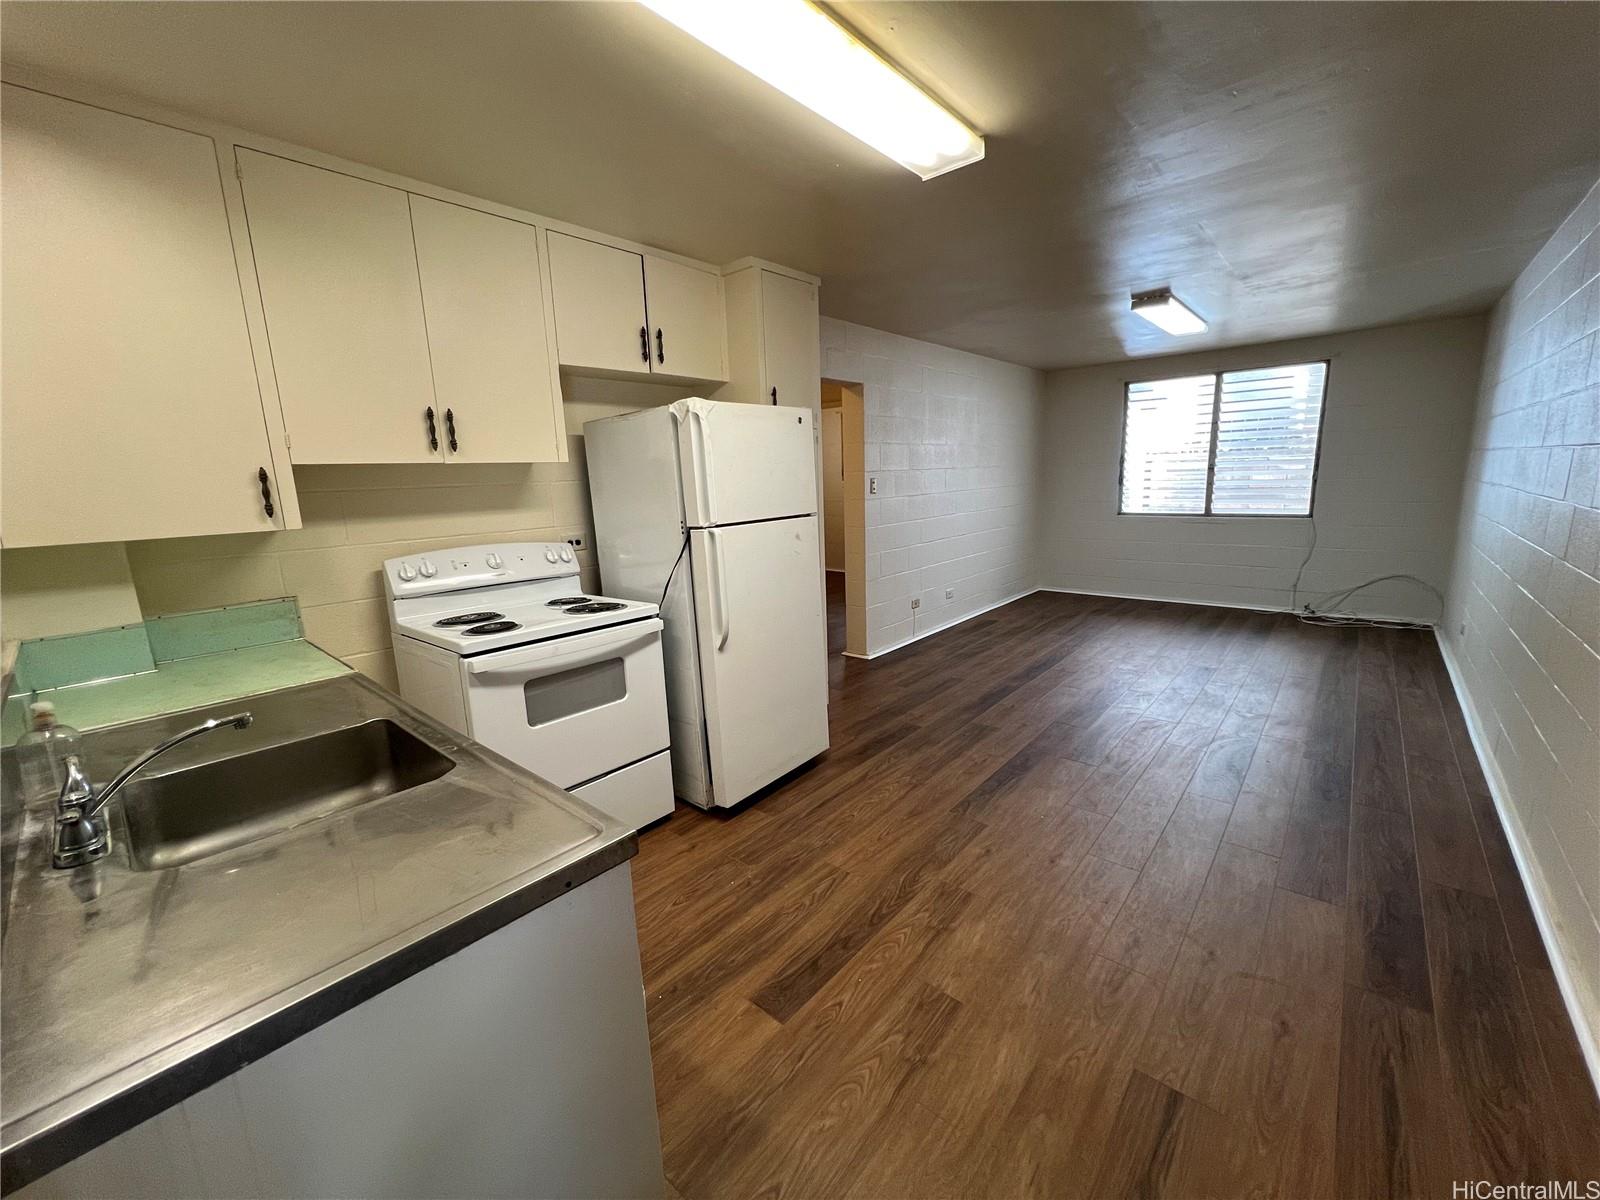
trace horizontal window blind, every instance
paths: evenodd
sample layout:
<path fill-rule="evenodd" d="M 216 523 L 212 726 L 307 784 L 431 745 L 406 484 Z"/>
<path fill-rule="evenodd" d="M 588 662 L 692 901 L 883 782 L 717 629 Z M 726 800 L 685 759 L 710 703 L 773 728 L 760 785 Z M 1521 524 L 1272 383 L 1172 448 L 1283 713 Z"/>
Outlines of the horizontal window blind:
<path fill-rule="evenodd" d="M 1220 514 L 1304 515 L 1309 514 L 1327 364 L 1317 362 L 1274 368 L 1224 373 L 1221 380 L 1211 512 Z"/>
<path fill-rule="evenodd" d="M 1130 383 L 1126 391 L 1120 512 L 1177 515 L 1304 516 L 1311 510 L 1327 370 L 1325 361 Z"/>
<path fill-rule="evenodd" d="M 1121 506 L 1123 513 L 1200 514 L 1205 512 L 1216 376 L 1203 375 L 1130 384 L 1127 390 Z"/>

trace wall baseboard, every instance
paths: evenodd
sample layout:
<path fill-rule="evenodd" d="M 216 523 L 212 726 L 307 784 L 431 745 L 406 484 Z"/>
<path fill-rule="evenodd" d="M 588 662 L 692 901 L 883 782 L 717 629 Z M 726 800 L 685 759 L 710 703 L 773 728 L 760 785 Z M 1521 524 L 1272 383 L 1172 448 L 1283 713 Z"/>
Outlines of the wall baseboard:
<path fill-rule="evenodd" d="M 863 661 L 871 661 L 885 656 L 908 646 L 918 641 L 953 628 L 966 621 L 989 612 L 1044 589 L 1028 588 L 941 625 L 916 634 L 892 645 L 864 654 L 854 653 L 847 651 L 843 652 L 843 656 Z"/>
<path fill-rule="evenodd" d="M 1214 600 L 1200 600 L 1169 595 L 1158 595 L 1068 587 L 1042 586 L 1034 590 L 1056 593 L 1185 605 L 1200 607 L 1218 607 L 1251 612 L 1292 614 L 1293 610 L 1267 604 L 1255 605 Z M 1376 612 L 1363 612 L 1352 615 L 1353 619 L 1403 622 L 1411 624 L 1431 625 L 1435 623 L 1417 617 Z"/>
<path fill-rule="evenodd" d="M 1509 790 L 1495 758 L 1490 754 L 1484 726 L 1464 684 L 1464 677 L 1449 641 L 1438 636 L 1438 644 L 1494 804 L 1553 969 L 1562 998 L 1571 1019 L 1594 1087 L 1600 1092 L 1600 998 L 1586 995 L 1579 983 L 1576 970 L 1565 955 L 1548 901 L 1548 890 L 1522 823 L 1509 799 Z"/>

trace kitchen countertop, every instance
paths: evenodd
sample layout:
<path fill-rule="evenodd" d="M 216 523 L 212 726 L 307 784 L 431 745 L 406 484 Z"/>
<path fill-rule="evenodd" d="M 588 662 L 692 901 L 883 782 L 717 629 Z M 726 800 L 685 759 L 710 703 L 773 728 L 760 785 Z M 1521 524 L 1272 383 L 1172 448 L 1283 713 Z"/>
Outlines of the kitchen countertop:
<path fill-rule="evenodd" d="M 480 746 L 445 730 L 359 675 L 352 674 L 241 701 L 105 729 L 86 738 L 90 761 L 117 764 L 199 719 L 249 707 L 256 721 L 245 731 L 222 730 L 182 745 L 150 769 L 155 776 L 376 719 L 388 719 L 456 762 L 439 778 L 178 867 L 139 871 L 130 856 L 120 798 L 108 803 L 114 845 L 108 858 L 67 872 L 50 868 L 51 802 L 31 803 L 12 836 L 15 864 L 5 881 L 3 1044 L 0 1063 L 6 1110 L 0 1130 L 0 1183 L 8 1191 L 43 1174 L 635 854 L 633 831 Z M 15 757 L 4 755 L 7 783 L 16 783 Z"/>

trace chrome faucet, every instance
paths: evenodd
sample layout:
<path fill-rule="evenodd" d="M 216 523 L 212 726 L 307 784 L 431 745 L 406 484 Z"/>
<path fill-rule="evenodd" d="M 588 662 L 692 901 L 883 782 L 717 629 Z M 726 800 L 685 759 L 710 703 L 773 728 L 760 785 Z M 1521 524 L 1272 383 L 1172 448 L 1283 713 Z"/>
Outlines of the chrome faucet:
<path fill-rule="evenodd" d="M 172 736 L 138 757 L 123 769 L 97 795 L 77 755 L 67 756 L 64 761 L 66 776 L 58 798 L 53 863 L 57 869 L 72 868 L 102 857 L 109 851 L 109 832 L 98 816 L 112 796 L 153 760 L 182 743 L 220 728 L 227 727 L 243 730 L 253 722 L 253 715 L 248 711 L 225 717 L 210 719 Z"/>

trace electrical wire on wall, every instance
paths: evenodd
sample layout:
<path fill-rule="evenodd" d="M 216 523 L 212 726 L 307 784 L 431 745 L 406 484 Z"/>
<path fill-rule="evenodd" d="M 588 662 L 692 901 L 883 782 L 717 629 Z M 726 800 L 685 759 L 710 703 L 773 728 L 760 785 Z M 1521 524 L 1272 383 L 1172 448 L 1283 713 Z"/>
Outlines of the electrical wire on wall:
<path fill-rule="evenodd" d="M 1406 573 L 1392 573 L 1372 578 L 1344 589 L 1326 592 L 1301 605 L 1300 588 L 1306 568 L 1315 552 L 1317 544 L 1317 529 L 1314 519 L 1311 523 L 1311 539 L 1291 586 L 1290 611 L 1301 621 L 1308 624 L 1396 629 L 1428 629 L 1434 626 L 1431 622 L 1366 617 L 1353 613 L 1339 611 L 1339 606 L 1348 603 L 1351 596 L 1371 586 L 1392 581 L 1407 581 L 1415 584 L 1433 595 L 1439 604 L 1439 622 L 1444 618 L 1445 599 L 1436 587 L 1420 577 Z"/>

